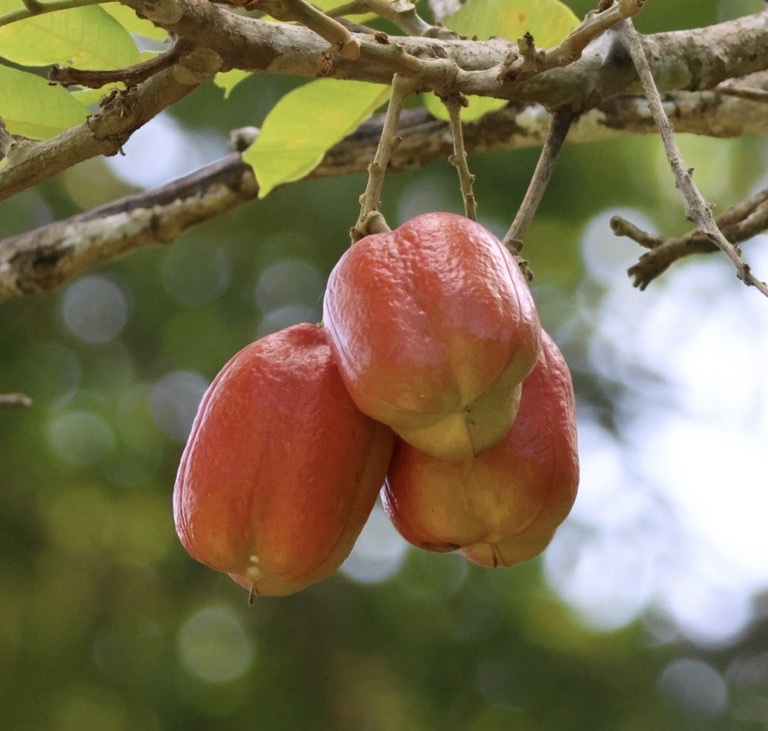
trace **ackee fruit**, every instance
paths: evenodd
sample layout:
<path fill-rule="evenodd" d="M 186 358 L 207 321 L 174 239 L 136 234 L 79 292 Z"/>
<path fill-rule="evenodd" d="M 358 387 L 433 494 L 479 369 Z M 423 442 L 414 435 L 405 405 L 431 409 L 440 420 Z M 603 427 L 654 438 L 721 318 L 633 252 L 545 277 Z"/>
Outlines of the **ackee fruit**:
<path fill-rule="evenodd" d="M 540 322 L 527 284 L 514 258 L 497 238 L 476 222 L 451 213 L 430 213 L 415 217 L 394 231 L 366 236 L 345 252 L 330 275 L 324 301 L 324 322 L 331 348 L 349 392 L 361 411 L 391 427 L 404 441 L 436 457 L 458 460 L 471 458 L 499 441 L 510 427 L 519 403 L 520 385 L 536 364 L 540 349 Z"/>
<path fill-rule="evenodd" d="M 473 459 L 459 462 L 444 461 L 425 454 L 402 441 L 398 441 L 382 494 L 385 509 L 397 529 L 408 542 L 427 550 L 440 551 L 460 550 L 471 561 L 488 566 L 507 566 L 534 558 L 550 543 L 556 529 L 569 513 L 575 498 L 579 479 L 574 396 L 568 367 L 559 349 L 545 332 L 540 360 L 523 384 L 521 402 L 513 426 L 498 444 Z"/>
<path fill-rule="evenodd" d="M 253 594 L 287 595 L 331 574 L 348 555 L 372 509 L 384 479 L 395 439 L 391 430 L 360 412 L 349 396 L 330 353 L 322 327 L 303 323 L 269 335 L 245 347 L 224 366 L 203 397 L 181 460 L 174 490 L 174 518 L 178 534 L 187 551 L 200 562 L 229 575 Z"/>

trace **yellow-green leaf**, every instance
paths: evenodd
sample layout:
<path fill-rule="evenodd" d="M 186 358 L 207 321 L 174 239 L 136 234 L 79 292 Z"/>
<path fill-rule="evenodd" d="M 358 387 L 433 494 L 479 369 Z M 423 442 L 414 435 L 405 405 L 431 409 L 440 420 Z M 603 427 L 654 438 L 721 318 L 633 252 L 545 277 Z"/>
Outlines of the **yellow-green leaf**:
<path fill-rule="evenodd" d="M 11 133 L 39 140 L 48 139 L 82 122 L 88 114 L 87 109 L 79 103 L 62 87 L 50 86 L 45 79 L 30 73 L 10 68 L 0 65 L 0 116 Z"/>
<path fill-rule="evenodd" d="M 213 79 L 215 85 L 224 90 L 224 99 L 228 98 L 234 88 L 243 80 L 251 76 L 251 73 L 240 69 L 233 69 L 226 72 L 220 72 L 215 75 Z"/>
<path fill-rule="evenodd" d="M 471 0 L 444 21 L 446 26 L 461 35 L 485 39 L 495 36 L 515 41 L 527 32 L 533 36 L 537 48 L 550 48 L 560 43 L 579 23 L 577 16 L 566 6 L 558 0 Z M 474 121 L 487 112 L 502 108 L 507 103 L 503 100 L 490 98 L 470 97 L 470 106 L 462 112 L 462 120 Z M 434 95 L 424 95 L 424 103 L 429 112 L 437 118 L 445 120 L 449 118 L 444 106 Z"/>
<path fill-rule="evenodd" d="M 579 22 L 577 16 L 565 5 L 557 0 L 471 0 L 445 21 L 446 26 L 460 34 L 486 39 L 495 36 L 515 41 L 527 32 L 531 34 L 537 47 L 546 48 L 557 46 Z"/>
<path fill-rule="evenodd" d="M 325 12 L 332 10 L 348 3 L 343 0 L 313 0 L 313 4 Z M 355 22 L 360 23 L 364 23 L 370 20 L 378 17 L 379 16 L 364 9 L 359 13 L 347 13 L 344 17 L 354 18 Z"/>
<path fill-rule="evenodd" d="M 168 32 L 164 29 L 154 25 L 151 21 L 139 17 L 133 9 L 118 2 L 108 2 L 102 6 L 105 12 L 112 16 L 118 23 L 130 33 L 160 41 L 164 41 L 168 39 Z"/>
<path fill-rule="evenodd" d="M 243 155 L 244 160 L 253 167 L 260 187 L 259 197 L 265 197 L 275 186 L 303 178 L 320 163 L 327 150 L 354 130 L 378 108 L 389 96 L 391 87 L 345 80 L 321 79 L 307 83 L 282 97 L 268 115 L 255 142 Z"/>
<path fill-rule="evenodd" d="M 128 31 L 99 6 L 86 6 L 42 14 L 0 27 L 0 56 L 24 66 L 43 66 L 56 64 L 85 69 L 108 69 L 124 67 L 138 62 L 139 54 L 136 44 Z M 0 16 L 20 8 L 20 0 L 0 0 Z"/>

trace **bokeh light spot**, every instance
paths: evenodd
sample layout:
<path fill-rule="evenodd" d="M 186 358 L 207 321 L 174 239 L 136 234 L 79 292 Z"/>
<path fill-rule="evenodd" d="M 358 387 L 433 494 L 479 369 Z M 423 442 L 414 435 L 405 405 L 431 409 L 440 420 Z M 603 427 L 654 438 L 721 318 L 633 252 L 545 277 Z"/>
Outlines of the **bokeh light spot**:
<path fill-rule="evenodd" d="M 341 572 L 353 580 L 363 583 L 376 583 L 384 581 L 397 573 L 404 559 L 408 545 L 397 532 L 385 514 L 383 509 L 377 504 L 374 508 L 356 543 L 352 552 L 340 568 Z"/>
<path fill-rule="evenodd" d="M 186 371 L 175 371 L 160 378 L 153 387 L 150 394 L 150 410 L 157 426 L 169 437 L 181 443 L 185 442 L 189 434 L 199 404 L 209 384 L 200 374 Z"/>
<path fill-rule="evenodd" d="M 123 292 L 115 283 L 104 277 L 94 275 L 81 278 L 69 286 L 64 293 L 61 302 L 61 314 L 66 327 L 78 338 L 89 343 L 105 343 L 119 335 L 126 323 L 128 311 L 127 301 Z"/>
<path fill-rule="evenodd" d="M 108 164 L 116 174 L 129 183 L 146 188 L 155 187 L 191 172 L 213 160 L 223 157 L 229 152 L 223 139 L 219 136 L 206 131 L 183 129 L 170 113 L 164 112 L 152 119 L 151 123 L 137 129 L 123 147 L 124 154 L 105 159 Z"/>
<path fill-rule="evenodd" d="M 214 300 L 224 291 L 230 280 L 231 269 L 228 256 L 218 243 L 202 239 L 194 239 L 170 248 L 163 261 L 161 272 L 165 288 L 175 299 L 183 304 L 194 306 L 206 304 Z"/>
<path fill-rule="evenodd" d="M 70 690 L 61 699 L 56 708 L 53 726 L 54 731 L 82 731 L 86 729 L 99 729 L 99 731 L 126 731 L 130 728 L 126 710 L 119 698 L 100 689 L 94 688 L 79 688 Z"/>
<path fill-rule="evenodd" d="M 254 657 L 254 645 L 233 612 L 226 607 L 208 607 L 198 611 L 188 618 L 181 628 L 178 635 L 178 652 L 183 665 L 189 673 L 201 680 L 210 683 L 225 683 L 237 679 L 250 667 Z"/>
<path fill-rule="evenodd" d="M 696 659 L 683 658 L 671 662 L 662 672 L 657 683 L 660 693 L 679 706 L 690 715 L 699 718 L 715 718 L 720 716 L 727 710 L 729 699 L 728 688 L 719 673 L 707 663 Z"/>
<path fill-rule="evenodd" d="M 289 305 L 272 311 L 268 313 L 260 320 L 256 336 L 260 338 L 283 329 L 299 323 L 315 323 L 320 321 L 321 317 L 321 312 L 319 308 L 305 305 Z"/>
<path fill-rule="evenodd" d="M 306 305 L 316 309 L 320 307 L 325 286 L 325 279 L 319 269 L 307 261 L 299 259 L 284 259 L 274 264 L 263 271 L 256 284 L 256 301 L 261 311 L 265 313 L 291 305 Z"/>
<path fill-rule="evenodd" d="M 113 450 L 115 443 L 113 431 L 104 419 L 92 413 L 84 411 L 74 411 L 54 417 L 48 424 L 47 435 L 51 450 L 61 459 L 72 464 L 81 465 L 94 464 L 101 461 Z"/>

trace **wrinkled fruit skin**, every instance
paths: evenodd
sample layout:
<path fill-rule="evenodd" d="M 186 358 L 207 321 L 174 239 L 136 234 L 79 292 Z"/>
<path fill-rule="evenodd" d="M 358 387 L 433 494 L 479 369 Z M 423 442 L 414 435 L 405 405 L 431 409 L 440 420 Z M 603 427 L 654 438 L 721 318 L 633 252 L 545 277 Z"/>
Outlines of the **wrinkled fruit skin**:
<path fill-rule="evenodd" d="M 292 593 L 331 574 L 345 560 L 369 515 L 382 484 L 391 455 L 394 436 L 390 430 L 361 413 L 350 398 L 330 354 L 323 329 L 303 323 L 268 336 L 244 348 L 228 362 L 205 393 L 180 463 L 174 490 L 174 518 L 179 537 L 190 555 L 205 564 L 227 574 L 254 594 L 283 595 Z"/>
<path fill-rule="evenodd" d="M 550 543 L 556 529 L 568 514 L 575 499 L 579 479 L 574 398 L 569 370 L 559 349 L 547 334 L 543 333 L 542 353 L 538 364 L 523 384 L 521 403 L 512 427 L 500 443 L 472 460 L 449 462 L 434 458 L 398 441 L 382 495 L 385 509 L 398 531 L 411 543 L 427 550 L 441 551 L 460 550 L 470 561 L 487 566 L 507 566 L 534 558 Z"/>
<path fill-rule="evenodd" d="M 480 225 L 464 217 L 447 213 L 430 213 L 416 217 L 394 231 L 367 236 L 351 247 L 340 259 L 329 278 L 324 301 L 324 320 L 330 345 L 351 396 L 362 411 L 393 428 L 408 443 L 432 455 L 446 459 L 467 459 L 498 442 L 509 428 L 520 399 L 520 384 L 533 368 L 540 352 L 540 323 L 529 288 L 515 260 L 498 239 Z"/>

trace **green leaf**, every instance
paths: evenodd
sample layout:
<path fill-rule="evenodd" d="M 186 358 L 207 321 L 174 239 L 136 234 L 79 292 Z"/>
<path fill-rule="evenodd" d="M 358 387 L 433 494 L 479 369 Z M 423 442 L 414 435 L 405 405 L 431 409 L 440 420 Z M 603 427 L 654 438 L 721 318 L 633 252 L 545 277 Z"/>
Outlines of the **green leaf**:
<path fill-rule="evenodd" d="M 43 14 L 0 27 L 0 55 L 17 64 L 29 66 L 44 66 L 54 64 L 73 66 L 80 69 L 109 69 L 129 66 L 139 61 L 139 53 L 135 43 L 129 32 L 99 6 L 85 6 Z M 19 0 L 0 0 L 0 16 L 19 8 Z"/>
<path fill-rule="evenodd" d="M 538 49 L 557 46 L 579 23 L 577 16 L 566 6 L 558 0 L 471 0 L 445 21 L 446 27 L 462 35 L 484 39 L 494 36 L 515 41 L 527 32 L 531 34 Z M 473 121 L 490 111 L 502 108 L 506 104 L 505 100 L 472 96 L 468 109 L 462 110 L 462 120 Z M 449 116 L 443 104 L 433 95 L 424 95 L 424 103 L 429 112 L 438 119 L 448 120 Z"/>
<path fill-rule="evenodd" d="M 303 178 L 320 163 L 327 150 L 354 130 L 378 108 L 389 97 L 390 87 L 360 82 L 331 79 L 321 79 L 307 83 L 282 97 L 268 115 L 255 142 L 243 155 L 244 160 L 253 167 L 260 187 L 259 197 L 263 199 L 275 186 Z"/>
<path fill-rule="evenodd" d="M 0 65 L 0 114 L 10 133 L 40 140 L 48 139 L 82 122 L 88 114 L 87 109 L 73 98 L 64 88 L 49 85 L 46 80 L 33 74 Z"/>
<path fill-rule="evenodd" d="M 214 84 L 223 90 L 225 100 L 229 97 L 233 89 L 241 82 L 252 75 L 251 73 L 240 69 L 233 69 L 229 71 L 217 73 L 213 78 Z"/>

